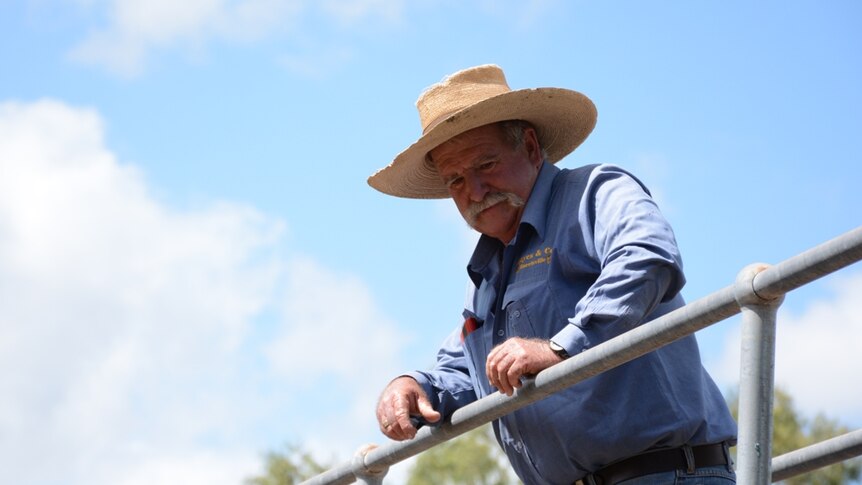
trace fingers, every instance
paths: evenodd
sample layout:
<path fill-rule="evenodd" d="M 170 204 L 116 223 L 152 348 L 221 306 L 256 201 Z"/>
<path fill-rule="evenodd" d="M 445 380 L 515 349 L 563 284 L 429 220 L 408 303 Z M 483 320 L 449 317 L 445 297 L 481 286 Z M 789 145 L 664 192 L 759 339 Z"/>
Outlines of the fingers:
<path fill-rule="evenodd" d="M 524 361 L 514 361 L 503 374 L 503 369 L 501 369 L 500 381 L 508 390 L 507 395 L 511 395 L 515 389 L 522 387 L 521 377 L 527 374 Z"/>
<path fill-rule="evenodd" d="M 490 384 L 501 392 L 507 395 L 512 395 L 516 386 L 511 382 L 510 375 L 514 375 L 516 382 L 520 376 L 516 374 L 519 368 L 517 364 L 518 342 L 512 339 L 498 346 L 491 351 L 486 361 L 486 374 Z"/>
<path fill-rule="evenodd" d="M 397 389 L 387 389 L 381 399 L 378 406 L 378 420 L 381 432 L 388 437 L 395 440 L 405 440 L 414 437 L 416 431 L 409 419 L 410 409 L 409 399 L 400 391 Z"/>
<path fill-rule="evenodd" d="M 490 352 L 486 361 L 486 374 L 490 384 L 502 393 L 511 396 L 515 390 L 522 386 L 521 377 L 530 374 L 535 374 L 561 360 L 548 347 L 547 341 L 535 339 L 511 338 L 496 347 Z"/>
<path fill-rule="evenodd" d="M 415 380 L 409 377 L 401 377 L 391 382 L 383 392 L 378 402 L 377 417 L 381 432 L 388 437 L 395 440 L 401 440 L 412 439 L 416 435 L 417 429 L 410 420 L 411 415 L 420 415 L 430 422 L 438 421 L 441 417 L 438 412 L 434 411 L 423 390 Z"/>
<path fill-rule="evenodd" d="M 511 353 L 511 349 L 502 349 L 495 355 L 490 355 L 486 365 L 486 371 L 490 384 L 498 389 L 503 393 L 507 395 L 512 395 L 515 389 L 521 387 L 520 377 L 525 373 L 523 360 Z"/>
<path fill-rule="evenodd" d="M 417 404 L 419 413 L 424 419 L 430 423 L 434 423 L 440 420 L 441 414 L 435 410 L 433 408 L 429 400 L 423 395 L 419 396 Z"/>

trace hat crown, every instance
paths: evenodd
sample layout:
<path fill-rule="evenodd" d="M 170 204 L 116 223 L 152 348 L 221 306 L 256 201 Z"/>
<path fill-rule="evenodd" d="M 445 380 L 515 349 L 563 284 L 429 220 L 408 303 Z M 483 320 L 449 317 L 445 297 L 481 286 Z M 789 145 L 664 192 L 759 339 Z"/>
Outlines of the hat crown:
<path fill-rule="evenodd" d="M 434 167 L 428 163 L 427 154 L 436 147 L 472 129 L 505 120 L 523 120 L 532 124 L 548 162 L 555 163 L 571 152 L 585 140 L 595 125 L 597 112 L 594 105 L 586 96 L 575 91 L 559 88 L 536 88 L 511 90 L 500 66 L 488 64 L 459 71 L 430 86 L 416 100 L 423 135 L 395 157 L 389 165 L 379 170 L 367 179 L 370 186 L 384 193 L 400 197 L 417 198 L 450 198 L 449 191 Z"/>
<path fill-rule="evenodd" d="M 444 120 L 459 111 L 486 99 L 512 91 L 507 84 L 503 70 L 497 65 L 488 64 L 463 70 L 446 77 L 440 82 L 429 87 L 421 94 L 416 103 L 422 127 L 423 133 L 427 133 Z"/>

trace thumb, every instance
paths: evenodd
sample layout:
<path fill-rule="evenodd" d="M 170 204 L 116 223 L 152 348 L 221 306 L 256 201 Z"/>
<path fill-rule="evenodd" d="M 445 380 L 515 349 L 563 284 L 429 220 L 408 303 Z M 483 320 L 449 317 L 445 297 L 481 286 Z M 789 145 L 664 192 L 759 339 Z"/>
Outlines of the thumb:
<path fill-rule="evenodd" d="M 417 401 L 418 410 L 420 414 L 427 422 L 432 423 L 436 422 L 441 418 L 441 414 L 433 409 L 428 399 L 424 396 L 420 396 Z"/>

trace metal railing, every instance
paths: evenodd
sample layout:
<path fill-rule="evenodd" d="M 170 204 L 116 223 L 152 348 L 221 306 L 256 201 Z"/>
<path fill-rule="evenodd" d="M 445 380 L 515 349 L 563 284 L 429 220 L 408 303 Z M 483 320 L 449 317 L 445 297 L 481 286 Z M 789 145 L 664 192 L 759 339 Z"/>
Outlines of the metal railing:
<path fill-rule="evenodd" d="M 380 484 L 390 466 L 577 383 L 622 364 L 741 312 L 742 316 L 741 353 L 737 456 L 737 477 L 740 484 L 766 484 L 862 454 L 862 430 L 771 459 L 772 419 L 774 375 L 776 313 L 786 293 L 856 262 L 862 260 L 862 226 L 775 265 L 753 264 L 740 271 L 735 283 L 570 358 L 539 373 L 510 396 L 497 392 L 456 410 L 446 425 L 422 428 L 412 440 L 362 449 L 353 459 L 306 481 L 303 485 L 346 484 L 356 480 L 368 484 Z"/>

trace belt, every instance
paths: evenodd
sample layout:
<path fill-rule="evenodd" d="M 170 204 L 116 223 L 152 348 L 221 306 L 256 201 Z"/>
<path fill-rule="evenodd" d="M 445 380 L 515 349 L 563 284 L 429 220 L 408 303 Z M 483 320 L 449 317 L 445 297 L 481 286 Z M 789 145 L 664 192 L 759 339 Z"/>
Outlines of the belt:
<path fill-rule="evenodd" d="M 677 448 L 653 451 L 644 453 L 607 466 L 593 473 L 592 477 L 597 485 L 613 485 L 624 480 L 640 476 L 677 470 L 687 470 L 692 471 L 696 468 L 725 465 L 729 465 L 729 456 L 723 443 L 690 447 L 686 446 Z M 581 481 L 585 484 L 591 483 L 587 477 Z"/>

